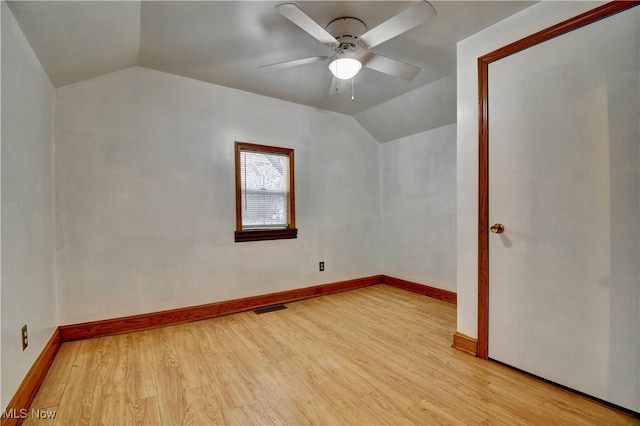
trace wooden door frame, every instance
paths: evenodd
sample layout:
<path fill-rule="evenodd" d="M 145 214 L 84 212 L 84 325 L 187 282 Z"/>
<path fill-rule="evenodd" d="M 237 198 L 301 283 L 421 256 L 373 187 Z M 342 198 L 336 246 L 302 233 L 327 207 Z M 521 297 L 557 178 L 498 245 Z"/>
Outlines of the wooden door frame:
<path fill-rule="evenodd" d="M 489 64 L 528 48 L 626 10 L 640 4 L 640 1 L 613 1 L 500 48 L 478 58 L 479 129 L 479 205 L 478 228 L 478 322 L 477 349 L 476 357 L 488 359 L 488 329 L 489 315 L 488 298 L 489 284 L 488 280 L 489 266 L 489 168 L 489 110 L 488 103 L 489 99 L 488 74 Z"/>

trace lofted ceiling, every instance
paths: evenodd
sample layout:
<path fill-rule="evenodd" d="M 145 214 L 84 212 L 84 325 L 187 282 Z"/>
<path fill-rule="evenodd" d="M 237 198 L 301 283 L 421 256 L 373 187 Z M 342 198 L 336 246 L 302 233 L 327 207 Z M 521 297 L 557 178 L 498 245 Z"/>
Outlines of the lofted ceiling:
<path fill-rule="evenodd" d="M 9 5 L 33 49 L 56 88 L 133 66 L 141 66 L 229 87 L 350 115 L 357 114 L 455 73 L 457 42 L 534 3 L 521 1 L 432 1 L 437 15 L 425 24 L 375 47 L 373 52 L 423 67 L 421 72 L 410 82 L 368 69 L 362 70 L 354 79 L 355 101 L 350 101 L 351 90 L 330 94 L 331 74 L 325 61 L 282 70 L 259 68 L 263 65 L 307 57 L 329 55 L 331 51 L 277 12 L 273 7 L 284 1 L 10 1 Z M 296 1 L 296 5 L 323 27 L 337 17 L 358 17 L 370 29 L 414 4 L 410 1 Z"/>

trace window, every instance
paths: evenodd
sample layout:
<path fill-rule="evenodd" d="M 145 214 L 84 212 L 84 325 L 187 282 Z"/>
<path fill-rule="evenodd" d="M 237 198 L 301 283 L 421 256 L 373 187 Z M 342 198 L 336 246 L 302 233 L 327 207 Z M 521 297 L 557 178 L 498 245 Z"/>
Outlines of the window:
<path fill-rule="evenodd" d="M 296 238 L 294 195 L 294 153 L 292 149 L 259 145 L 241 142 L 235 142 L 236 186 L 236 225 L 235 242 Z"/>

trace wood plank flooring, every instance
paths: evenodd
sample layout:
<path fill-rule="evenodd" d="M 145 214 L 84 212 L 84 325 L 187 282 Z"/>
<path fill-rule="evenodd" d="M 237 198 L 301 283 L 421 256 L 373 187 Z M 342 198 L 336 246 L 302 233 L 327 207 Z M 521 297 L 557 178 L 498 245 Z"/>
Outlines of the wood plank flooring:
<path fill-rule="evenodd" d="M 56 412 L 55 419 L 41 420 L 29 418 L 24 425 L 92 425 L 281 424 L 292 425 L 395 424 L 624 425 L 640 425 L 640 421 L 626 414 L 532 378 L 496 363 L 479 360 L 450 347 L 456 321 L 455 305 L 384 285 L 374 286 L 287 304 L 288 309 L 258 315 L 248 312 L 197 322 L 116 336 L 64 343 L 33 404 L 33 408 Z"/>

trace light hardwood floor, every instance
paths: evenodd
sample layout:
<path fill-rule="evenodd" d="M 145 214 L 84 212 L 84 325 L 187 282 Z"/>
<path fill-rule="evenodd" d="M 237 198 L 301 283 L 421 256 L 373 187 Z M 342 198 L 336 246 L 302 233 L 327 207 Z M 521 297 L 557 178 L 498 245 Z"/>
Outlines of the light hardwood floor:
<path fill-rule="evenodd" d="M 318 424 L 336 425 L 347 424 L 439 424 L 640 425 L 640 421 L 626 414 L 532 378 L 493 362 L 479 360 L 449 347 L 457 319 L 454 305 L 384 285 L 375 286 L 287 304 L 288 309 L 259 315 L 249 312 L 147 331 L 67 343 L 63 345 L 32 407 L 56 411 L 56 420 L 26 420 L 25 425 L 122 424 L 174 425 L 185 424 L 280 424 L 295 425 Z"/>

